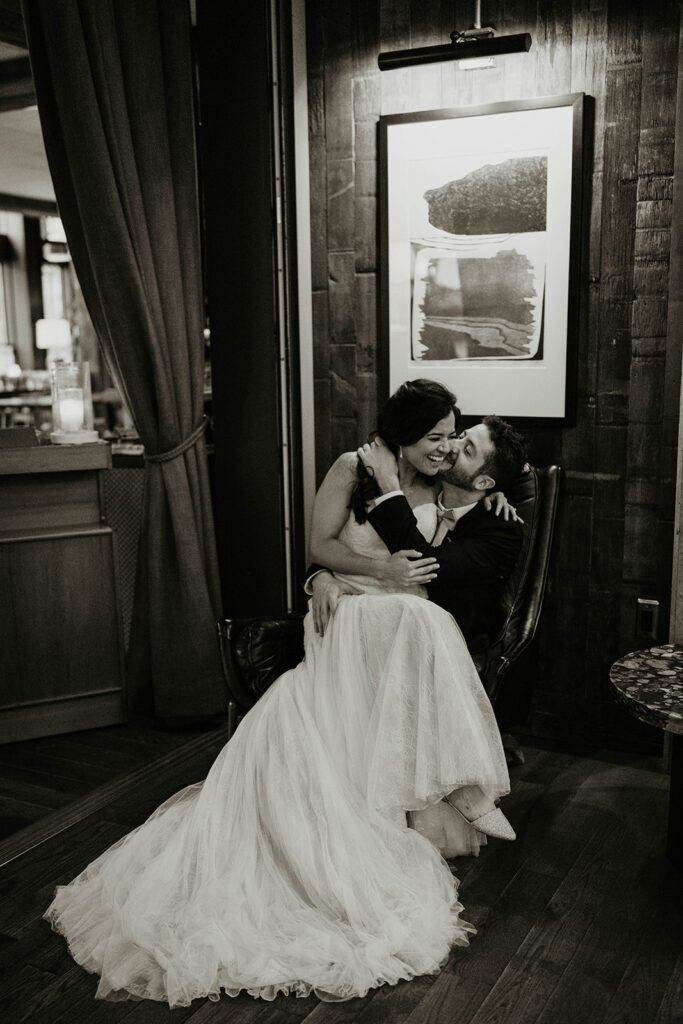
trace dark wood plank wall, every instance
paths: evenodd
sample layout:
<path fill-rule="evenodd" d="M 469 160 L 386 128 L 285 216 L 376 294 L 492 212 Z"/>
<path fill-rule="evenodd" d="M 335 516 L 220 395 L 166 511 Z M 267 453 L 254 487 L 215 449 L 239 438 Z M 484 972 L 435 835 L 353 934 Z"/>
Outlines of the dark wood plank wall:
<path fill-rule="evenodd" d="M 680 336 L 667 328 L 674 149 L 679 62 L 680 4 L 673 2 L 499 0 L 483 3 L 483 18 L 502 32 L 530 31 L 534 42 L 529 54 L 498 58 L 495 70 L 463 71 L 456 62 L 380 74 L 375 61 L 378 51 L 445 41 L 453 27 L 465 28 L 474 5 L 425 0 L 316 0 L 307 4 L 311 164 L 317 464 L 319 478 L 339 452 L 353 448 L 373 427 L 377 406 L 377 121 L 380 114 L 580 92 L 594 97 L 594 142 L 590 169 L 579 354 L 577 420 L 572 428 L 529 427 L 526 432 L 535 463 L 560 462 L 566 473 L 552 574 L 541 631 L 533 712 L 527 726 L 538 734 L 655 743 L 655 737 L 625 720 L 609 698 L 608 667 L 617 656 L 643 644 L 636 627 L 636 600 L 640 595 L 661 601 L 660 638 L 666 638 L 672 558 L 675 472 L 681 365 Z"/>

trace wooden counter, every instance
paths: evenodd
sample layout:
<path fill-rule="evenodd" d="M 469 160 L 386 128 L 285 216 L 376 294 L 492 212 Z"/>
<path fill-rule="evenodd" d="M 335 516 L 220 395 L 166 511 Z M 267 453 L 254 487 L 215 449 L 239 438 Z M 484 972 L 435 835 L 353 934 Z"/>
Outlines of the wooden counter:
<path fill-rule="evenodd" d="M 110 448 L 105 442 L 85 445 L 0 449 L 0 743 L 117 723 L 125 719 L 123 651 L 115 572 L 115 538 L 107 523 L 103 497 L 103 475 L 111 466 Z"/>

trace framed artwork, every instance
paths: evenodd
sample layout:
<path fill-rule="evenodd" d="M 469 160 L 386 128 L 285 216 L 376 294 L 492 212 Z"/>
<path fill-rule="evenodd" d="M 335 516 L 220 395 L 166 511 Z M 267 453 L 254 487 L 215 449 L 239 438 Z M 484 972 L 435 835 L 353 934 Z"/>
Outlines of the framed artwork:
<path fill-rule="evenodd" d="M 389 393 L 406 380 L 424 377 L 440 381 L 455 393 L 464 415 L 497 414 L 508 417 L 567 419 L 572 418 L 578 319 L 584 94 L 380 117 L 380 312 L 384 382 Z"/>

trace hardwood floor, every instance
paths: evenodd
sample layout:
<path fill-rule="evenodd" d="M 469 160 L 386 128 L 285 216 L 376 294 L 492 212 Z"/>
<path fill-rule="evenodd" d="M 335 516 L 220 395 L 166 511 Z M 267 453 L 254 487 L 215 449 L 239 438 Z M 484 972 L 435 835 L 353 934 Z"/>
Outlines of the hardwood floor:
<path fill-rule="evenodd" d="M 152 776 L 143 789 L 138 786 L 10 864 L 0 874 L 0 966 L 4 979 L 0 1003 L 3 1020 L 34 1024 L 153 1024 L 165 1022 L 267 1024 L 532 1024 L 675 1024 L 683 1023 L 683 877 L 664 858 L 668 780 L 653 758 L 526 748 L 527 764 L 512 769 L 513 791 L 504 806 L 519 835 L 515 843 L 490 842 L 478 859 L 459 859 L 452 867 L 462 882 L 461 899 L 478 932 L 468 949 L 456 949 L 440 974 L 377 990 L 366 998 L 334 1004 L 283 997 L 270 1004 L 244 996 L 173 1010 L 147 1002 L 100 1003 L 93 1000 L 96 982 L 70 960 L 63 941 L 40 918 L 55 885 L 69 879 L 179 787 L 202 777 L 222 742 L 219 734 L 185 761 Z"/>
<path fill-rule="evenodd" d="M 27 827 L 112 779 L 125 774 L 179 747 L 207 730 L 196 727 L 166 727 L 156 721 L 139 719 L 125 724 L 9 744 L 0 745 L 0 841 Z"/>

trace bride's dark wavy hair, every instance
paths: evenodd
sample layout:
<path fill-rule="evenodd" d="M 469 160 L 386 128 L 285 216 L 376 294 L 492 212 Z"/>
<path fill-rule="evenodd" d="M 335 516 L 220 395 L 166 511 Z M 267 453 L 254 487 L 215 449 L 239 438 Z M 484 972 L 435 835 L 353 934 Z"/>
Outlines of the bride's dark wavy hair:
<path fill-rule="evenodd" d="M 460 417 L 455 395 L 439 383 L 423 378 L 403 383 L 388 400 L 379 414 L 376 431 L 369 437 L 380 436 L 394 454 L 398 456 L 400 447 L 414 444 L 423 437 L 441 420 L 453 412 L 457 429 Z M 366 504 L 378 496 L 381 491 L 358 458 L 357 481 L 352 492 L 349 507 L 353 512 L 357 523 L 363 523 L 367 518 Z"/>

